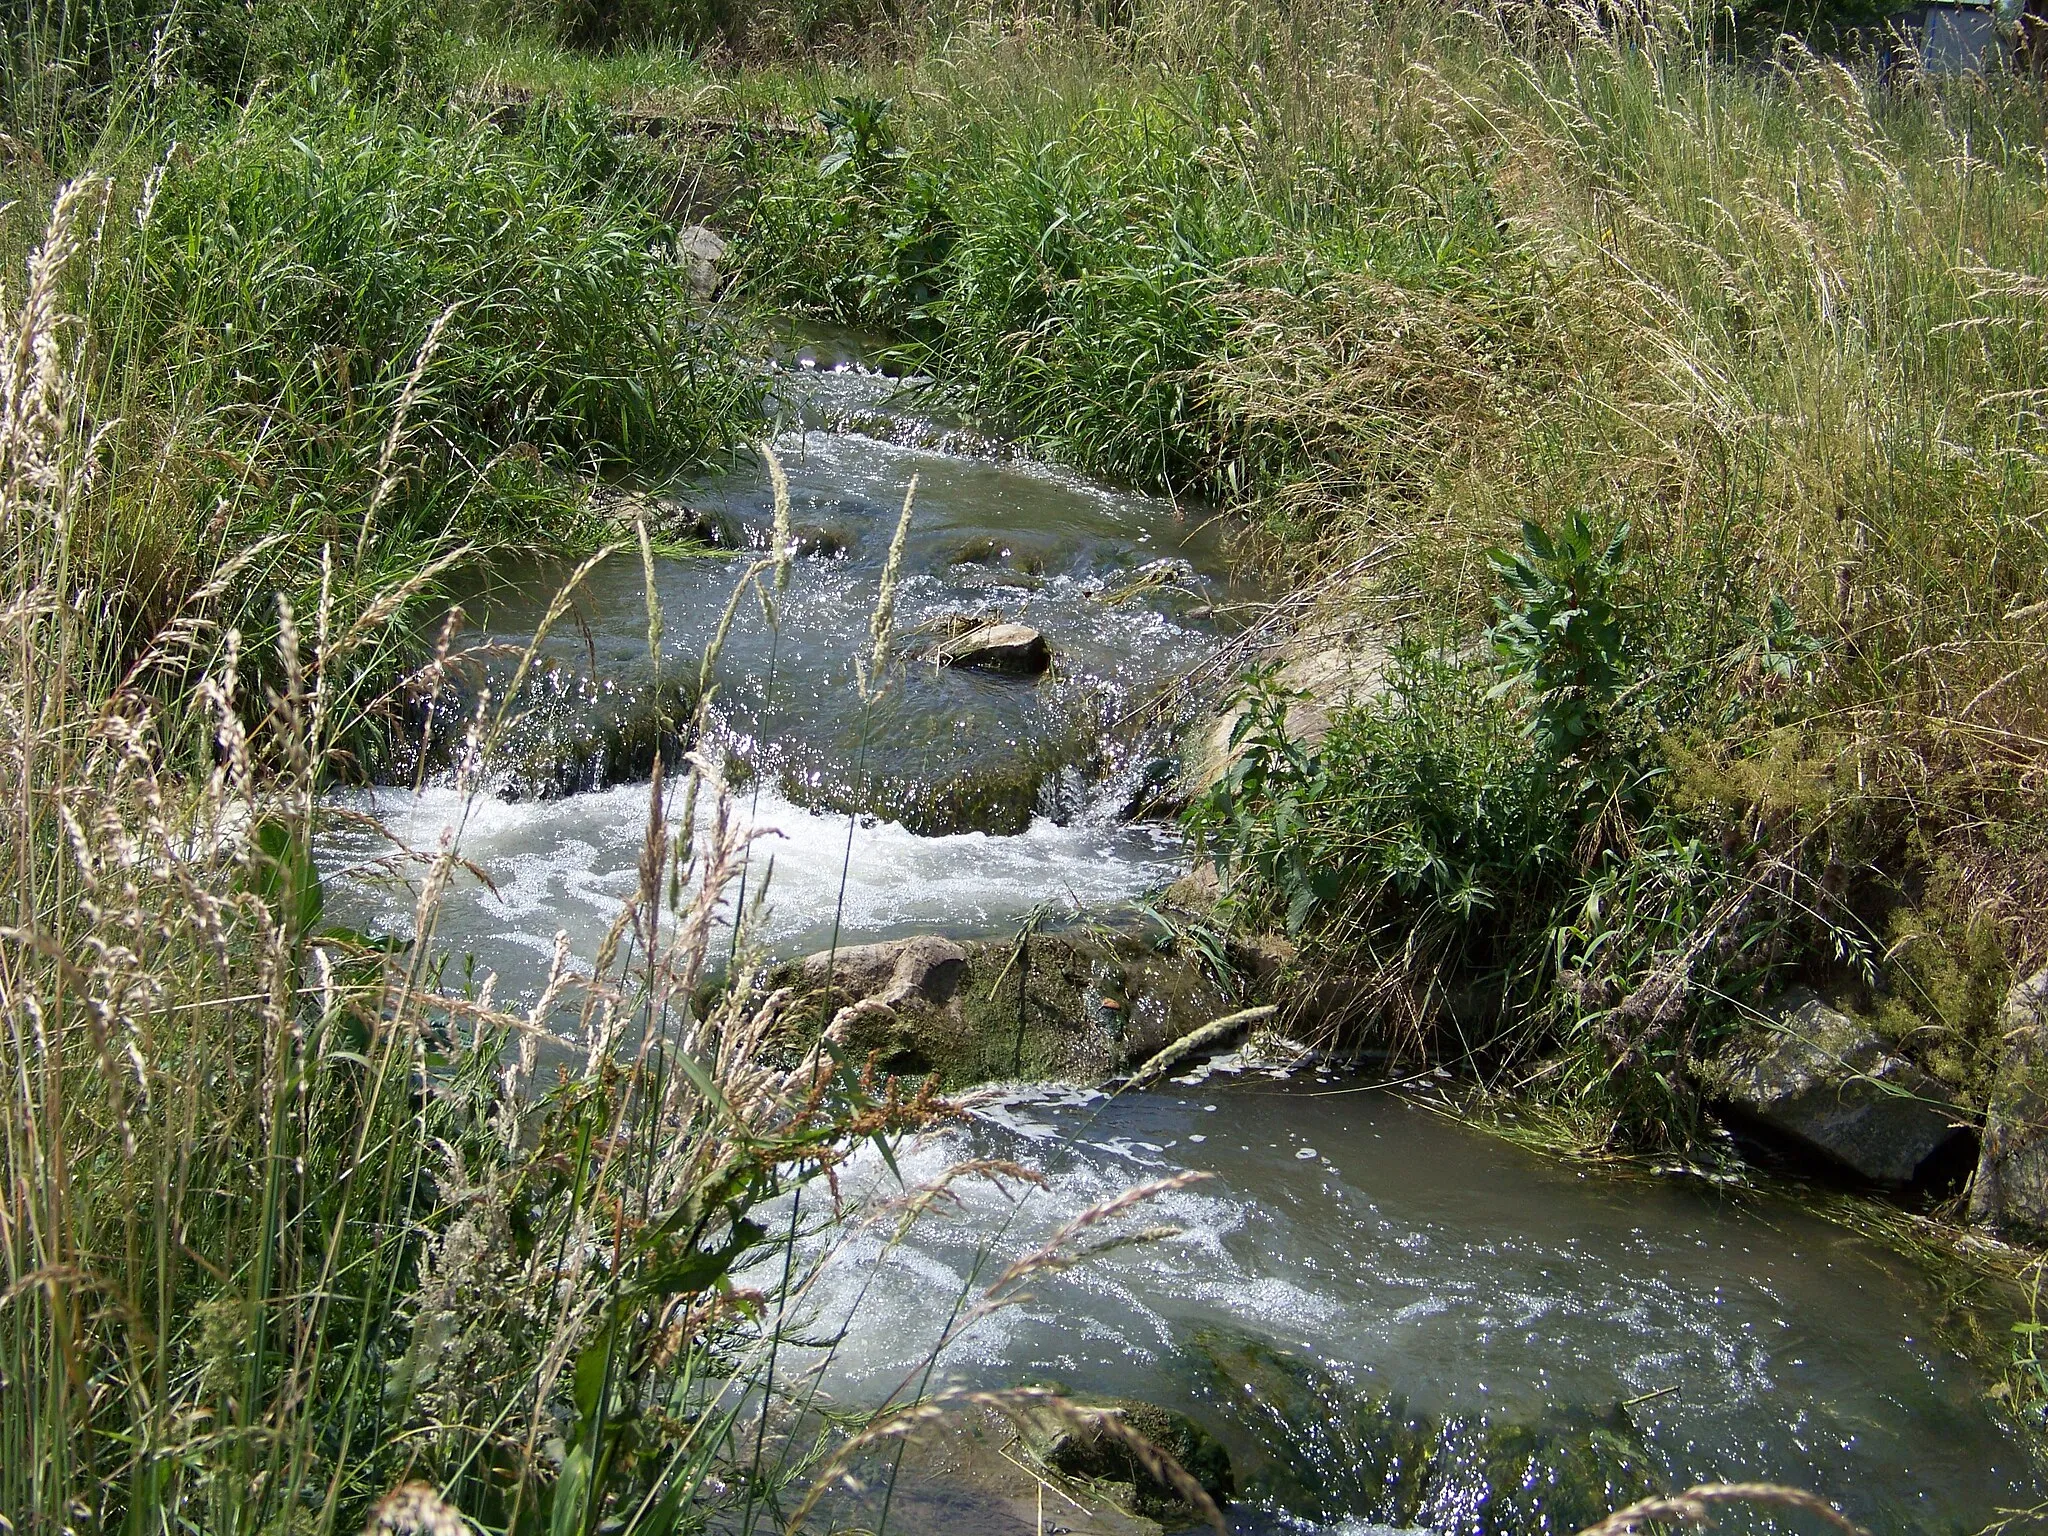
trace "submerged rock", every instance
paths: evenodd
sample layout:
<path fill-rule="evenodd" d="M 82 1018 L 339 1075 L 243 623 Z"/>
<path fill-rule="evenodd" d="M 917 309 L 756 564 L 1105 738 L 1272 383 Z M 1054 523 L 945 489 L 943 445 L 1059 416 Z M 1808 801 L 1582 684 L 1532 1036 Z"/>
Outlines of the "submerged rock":
<path fill-rule="evenodd" d="M 781 786 L 792 801 L 811 810 L 871 817 L 899 823 L 918 836 L 935 837 L 977 832 L 1003 837 L 1024 832 L 1045 808 L 1043 802 L 1060 766 L 1055 753 L 1029 749 L 1012 759 L 967 764 L 944 779 L 931 777 L 869 778 L 857 796 L 845 783 L 808 781 L 796 775 L 784 775 Z"/>
<path fill-rule="evenodd" d="M 493 655 L 480 660 L 453 658 L 440 673 L 394 699 L 385 736 L 365 757 L 374 782 L 401 783 L 460 770 L 474 775 L 508 799 L 547 799 L 648 779 L 657 760 L 671 767 L 683 751 L 684 728 L 697 709 L 694 678 L 621 685 L 551 660 L 532 668 L 499 729 L 486 731 L 482 761 L 470 761 L 479 706 L 502 696 L 510 684 L 513 662 Z"/>
<path fill-rule="evenodd" d="M 1736 1116 L 1869 1181 L 1896 1188 L 1910 1184 L 1923 1164 L 1962 1130 L 1954 1103 L 1940 1084 L 1892 1052 L 1871 1027 L 1811 996 L 1789 1000 L 1780 1010 L 1766 1042 L 1718 1063 L 1712 1077 L 1726 1108 Z"/>
<path fill-rule="evenodd" d="M 1533 1417 L 1508 1419 L 1463 1415 L 1442 1419 L 1413 1410 L 1398 1393 L 1356 1390 L 1317 1363 L 1240 1330 L 1216 1326 L 1196 1334 L 1193 1352 L 1224 1420 L 1220 1425 L 1244 1495 L 1312 1522 L 1358 1521 L 1479 1536 L 1575 1531 L 1654 1490 L 1655 1464 L 1623 1405 L 1600 1409 L 1565 1405 Z"/>
<path fill-rule="evenodd" d="M 1125 1441 L 1090 1425 L 1113 1417 L 1154 1447 L 1165 1452 L 1220 1506 L 1235 1494 L 1235 1481 L 1228 1452 L 1213 1435 L 1185 1414 L 1149 1402 L 1118 1398 L 1075 1403 L 1081 1423 L 1068 1416 L 1052 1421 L 1030 1447 L 1044 1464 L 1070 1477 L 1131 1487 L 1130 1506 L 1135 1513 L 1164 1521 L 1191 1517 L 1194 1509 L 1174 1488 L 1151 1475 Z"/>
<path fill-rule="evenodd" d="M 2004 1051 L 1994 1079 L 1969 1206 L 1972 1221 L 2018 1235 L 2048 1235 L 2048 969 L 2016 984 L 2007 995 L 2001 1018 Z"/>
<path fill-rule="evenodd" d="M 942 665 L 1018 675 L 1037 675 L 1049 668 L 1053 653 L 1040 631 L 1018 623 L 1000 622 L 981 625 L 942 643 L 936 655 Z"/>
<path fill-rule="evenodd" d="M 800 1006 L 790 1013 L 810 1031 L 849 1003 L 872 1003 L 846 1031 L 843 1044 L 858 1055 L 875 1054 L 884 1070 L 903 1075 L 931 1073 L 949 1090 L 997 1079 L 1101 1079 L 1153 1055 L 1161 1046 L 1240 1006 L 1240 1000 L 1207 974 L 1195 956 L 1164 952 L 1145 938 L 1100 927 L 1011 938 L 953 941 L 933 934 L 840 951 L 831 963 L 831 995 L 825 995 L 825 955 L 785 967 L 773 980 L 819 998 L 819 1006 Z"/>
<path fill-rule="evenodd" d="M 847 556 L 855 541 L 851 532 L 843 527 L 829 526 L 804 526 L 791 529 L 791 548 L 796 556 L 806 558 L 839 559 Z"/>

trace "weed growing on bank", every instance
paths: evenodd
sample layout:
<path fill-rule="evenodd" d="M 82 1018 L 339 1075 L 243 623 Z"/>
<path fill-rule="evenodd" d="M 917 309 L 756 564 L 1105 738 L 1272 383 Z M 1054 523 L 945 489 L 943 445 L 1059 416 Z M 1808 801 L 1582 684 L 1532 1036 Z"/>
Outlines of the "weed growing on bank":
<path fill-rule="evenodd" d="M 1290 733 L 1290 711 L 1305 701 L 1269 671 L 1259 675 L 1231 737 L 1235 760 L 1190 809 L 1190 822 L 1239 917 L 1275 925 L 1307 944 L 1323 972 L 1316 1004 L 1340 1018 L 1373 1019 L 1395 1048 L 1422 1057 L 1455 1055 L 1467 1069 L 1540 1098 L 1594 1143 L 1685 1151 L 1700 1133 L 1698 1065 L 1745 1022 L 1746 1001 L 1768 996 L 1823 958 L 1840 975 L 1869 979 L 1877 953 L 1846 892 L 1831 883 L 1813 825 L 1793 817 L 1749 827 L 1720 824 L 1684 799 L 1676 745 L 1704 726 L 1770 729 L 1786 690 L 1803 684 L 1816 646 L 1777 607 L 1691 674 L 1648 666 L 1625 591 L 1627 529 L 1601 538 L 1579 517 L 1554 533 L 1530 524 L 1521 549 L 1492 556 L 1503 591 L 1483 648 L 1407 643 L 1388 655 L 1378 698 L 1338 713 L 1313 747 Z"/>

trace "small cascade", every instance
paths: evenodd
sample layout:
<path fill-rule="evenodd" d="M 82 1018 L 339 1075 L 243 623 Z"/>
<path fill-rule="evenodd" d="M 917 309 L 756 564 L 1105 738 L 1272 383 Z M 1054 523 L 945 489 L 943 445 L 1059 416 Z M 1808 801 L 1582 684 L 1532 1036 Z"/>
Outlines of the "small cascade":
<path fill-rule="evenodd" d="M 789 478 L 795 565 L 770 618 L 748 597 L 712 669 L 704 746 L 725 762 L 741 817 L 761 831 L 748 901 L 768 890 L 760 936 L 777 955 L 852 943 L 936 927 L 961 936 L 1007 931 L 1044 903 L 1083 908 L 1127 900 L 1179 873 L 1179 837 L 1169 825 L 1128 822 L 1125 810 L 1170 774 L 1171 735 L 1138 736 L 1122 724 L 1216 652 L 1250 590 L 1231 578 L 1216 513 L 1118 491 L 1039 463 L 919 412 L 913 393 L 846 350 L 808 344 L 776 364 L 776 391 L 787 426 L 773 442 Z M 332 915 L 363 929 L 407 937 L 414 901 L 372 819 L 407 848 L 429 853 L 453 830 L 470 865 L 442 906 L 436 943 L 452 962 L 498 973 L 498 996 L 532 996 L 544 982 L 558 928 L 586 962 L 634 881 L 654 761 L 674 758 L 697 701 L 699 668 L 743 568 L 772 545 L 773 493 L 765 466 L 751 465 L 637 504 L 656 534 L 709 540 L 726 554 L 657 556 L 653 592 L 662 619 L 659 659 L 649 652 L 649 596 L 640 558 L 629 550 L 589 574 L 510 695 L 523 655 L 573 566 L 543 559 L 500 564 L 478 578 L 430 720 L 420 702 L 406 733 L 426 750 L 386 766 L 385 785 L 336 797 L 352 813 L 321 845 Z M 1042 675 L 944 663 L 944 645 L 980 621 L 1014 622 L 1041 633 L 1052 657 Z M 862 690 L 860 669 L 891 540 L 913 477 L 916 485 L 884 688 Z M 488 694 L 506 722 L 487 761 L 461 772 L 475 700 Z"/>

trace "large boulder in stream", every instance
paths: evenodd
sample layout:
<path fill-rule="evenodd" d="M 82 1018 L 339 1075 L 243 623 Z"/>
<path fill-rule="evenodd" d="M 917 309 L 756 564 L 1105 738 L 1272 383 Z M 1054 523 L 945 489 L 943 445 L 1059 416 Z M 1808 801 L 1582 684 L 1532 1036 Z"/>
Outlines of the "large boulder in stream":
<path fill-rule="evenodd" d="M 1166 949 L 1140 930 L 1124 930 L 1099 915 L 1090 925 L 1014 938 L 954 940 L 930 934 L 841 951 L 830 960 L 831 991 L 826 993 L 827 958 L 822 953 L 783 968 L 770 979 L 817 1001 L 789 1011 L 804 1037 L 849 1004 L 862 1004 L 842 1034 L 845 1048 L 898 1075 L 931 1074 L 948 1090 L 994 1080 L 1101 1080 L 1149 1058 L 1166 1045 L 1243 1006 L 1243 1000 L 1209 974 L 1195 956 Z M 809 1048 L 807 1037 L 790 1041 L 791 1051 Z"/>
<path fill-rule="evenodd" d="M 2015 984 L 2005 1000 L 2002 1016 L 2003 1051 L 1991 1091 L 1977 1167 L 1971 1189 L 1969 1211 L 1972 1221 L 2016 1235 L 2048 1236 L 2048 969 Z"/>
<path fill-rule="evenodd" d="M 998 622 L 981 625 L 943 642 L 935 653 L 941 665 L 1023 676 L 1035 676 L 1048 670 L 1053 656 L 1043 633 L 1024 624 Z"/>
<path fill-rule="evenodd" d="M 1710 1075 L 1726 1110 L 1738 1121 L 1872 1183 L 1893 1188 L 1907 1187 L 1932 1157 L 1965 1129 L 1947 1089 L 1892 1051 L 1871 1026 L 1811 995 L 1794 995 L 1778 1008 L 1762 1040 L 1719 1061 Z"/>
<path fill-rule="evenodd" d="M 1051 735 L 1039 741 L 1018 744 L 1014 753 L 982 753 L 980 760 L 952 764 L 948 773 L 869 774 L 857 792 L 840 779 L 792 773 L 783 775 L 780 786 L 792 801 L 810 810 L 898 822 L 917 836 L 936 837 L 976 832 L 1005 837 L 1026 831 L 1038 815 L 1046 814 L 1062 789 L 1062 769 L 1087 746 L 1070 737 Z"/>
<path fill-rule="evenodd" d="M 855 946 L 814 954 L 801 961 L 798 973 L 804 985 L 822 991 L 829 983 L 834 991 L 848 1001 L 871 999 L 893 1007 L 916 1001 L 941 1007 L 953 999 L 967 970 L 968 952 L 961 944 L 937 935 L 920 935 L 906 939 Z"/>

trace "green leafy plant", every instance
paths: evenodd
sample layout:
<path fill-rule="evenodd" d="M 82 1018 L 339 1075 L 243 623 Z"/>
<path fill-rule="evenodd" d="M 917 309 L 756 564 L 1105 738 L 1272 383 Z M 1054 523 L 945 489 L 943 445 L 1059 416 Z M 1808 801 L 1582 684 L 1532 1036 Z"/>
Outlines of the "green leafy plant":
<path fill-rule="evenodd" d="M 1623 610 L 1615 589 L 1627 569 L 1622 557 L 1629 530 L 1625 523 L 1603 544 L 1580 511 L 1573 511 L 1554 534 L 1532 519 L 1522 522 L 1523 552 L 1489 551 L 1489 563 L 1506 590 L 1492 599 L 1499 617 L 1488 633 L 1502 676 L 1498 694 L 1522 699 L 1528 733 L 1540 752 L 1557 760 L 1598 761 L 1609 749 L 1610 714 L 1616 698 L 1633 673 Z"/>
<path fill-rule="evenodd" d="M 881 97 L 839 96 L 818 111 L 819 120 L 827 131 L 831 148 L 818 164 L 819 175 L 828 178 L 846 176 L 863 185 L 876 181 L 908 158 L 908 151 L 898 143 L 893 118 L 894 100 Z"/>

